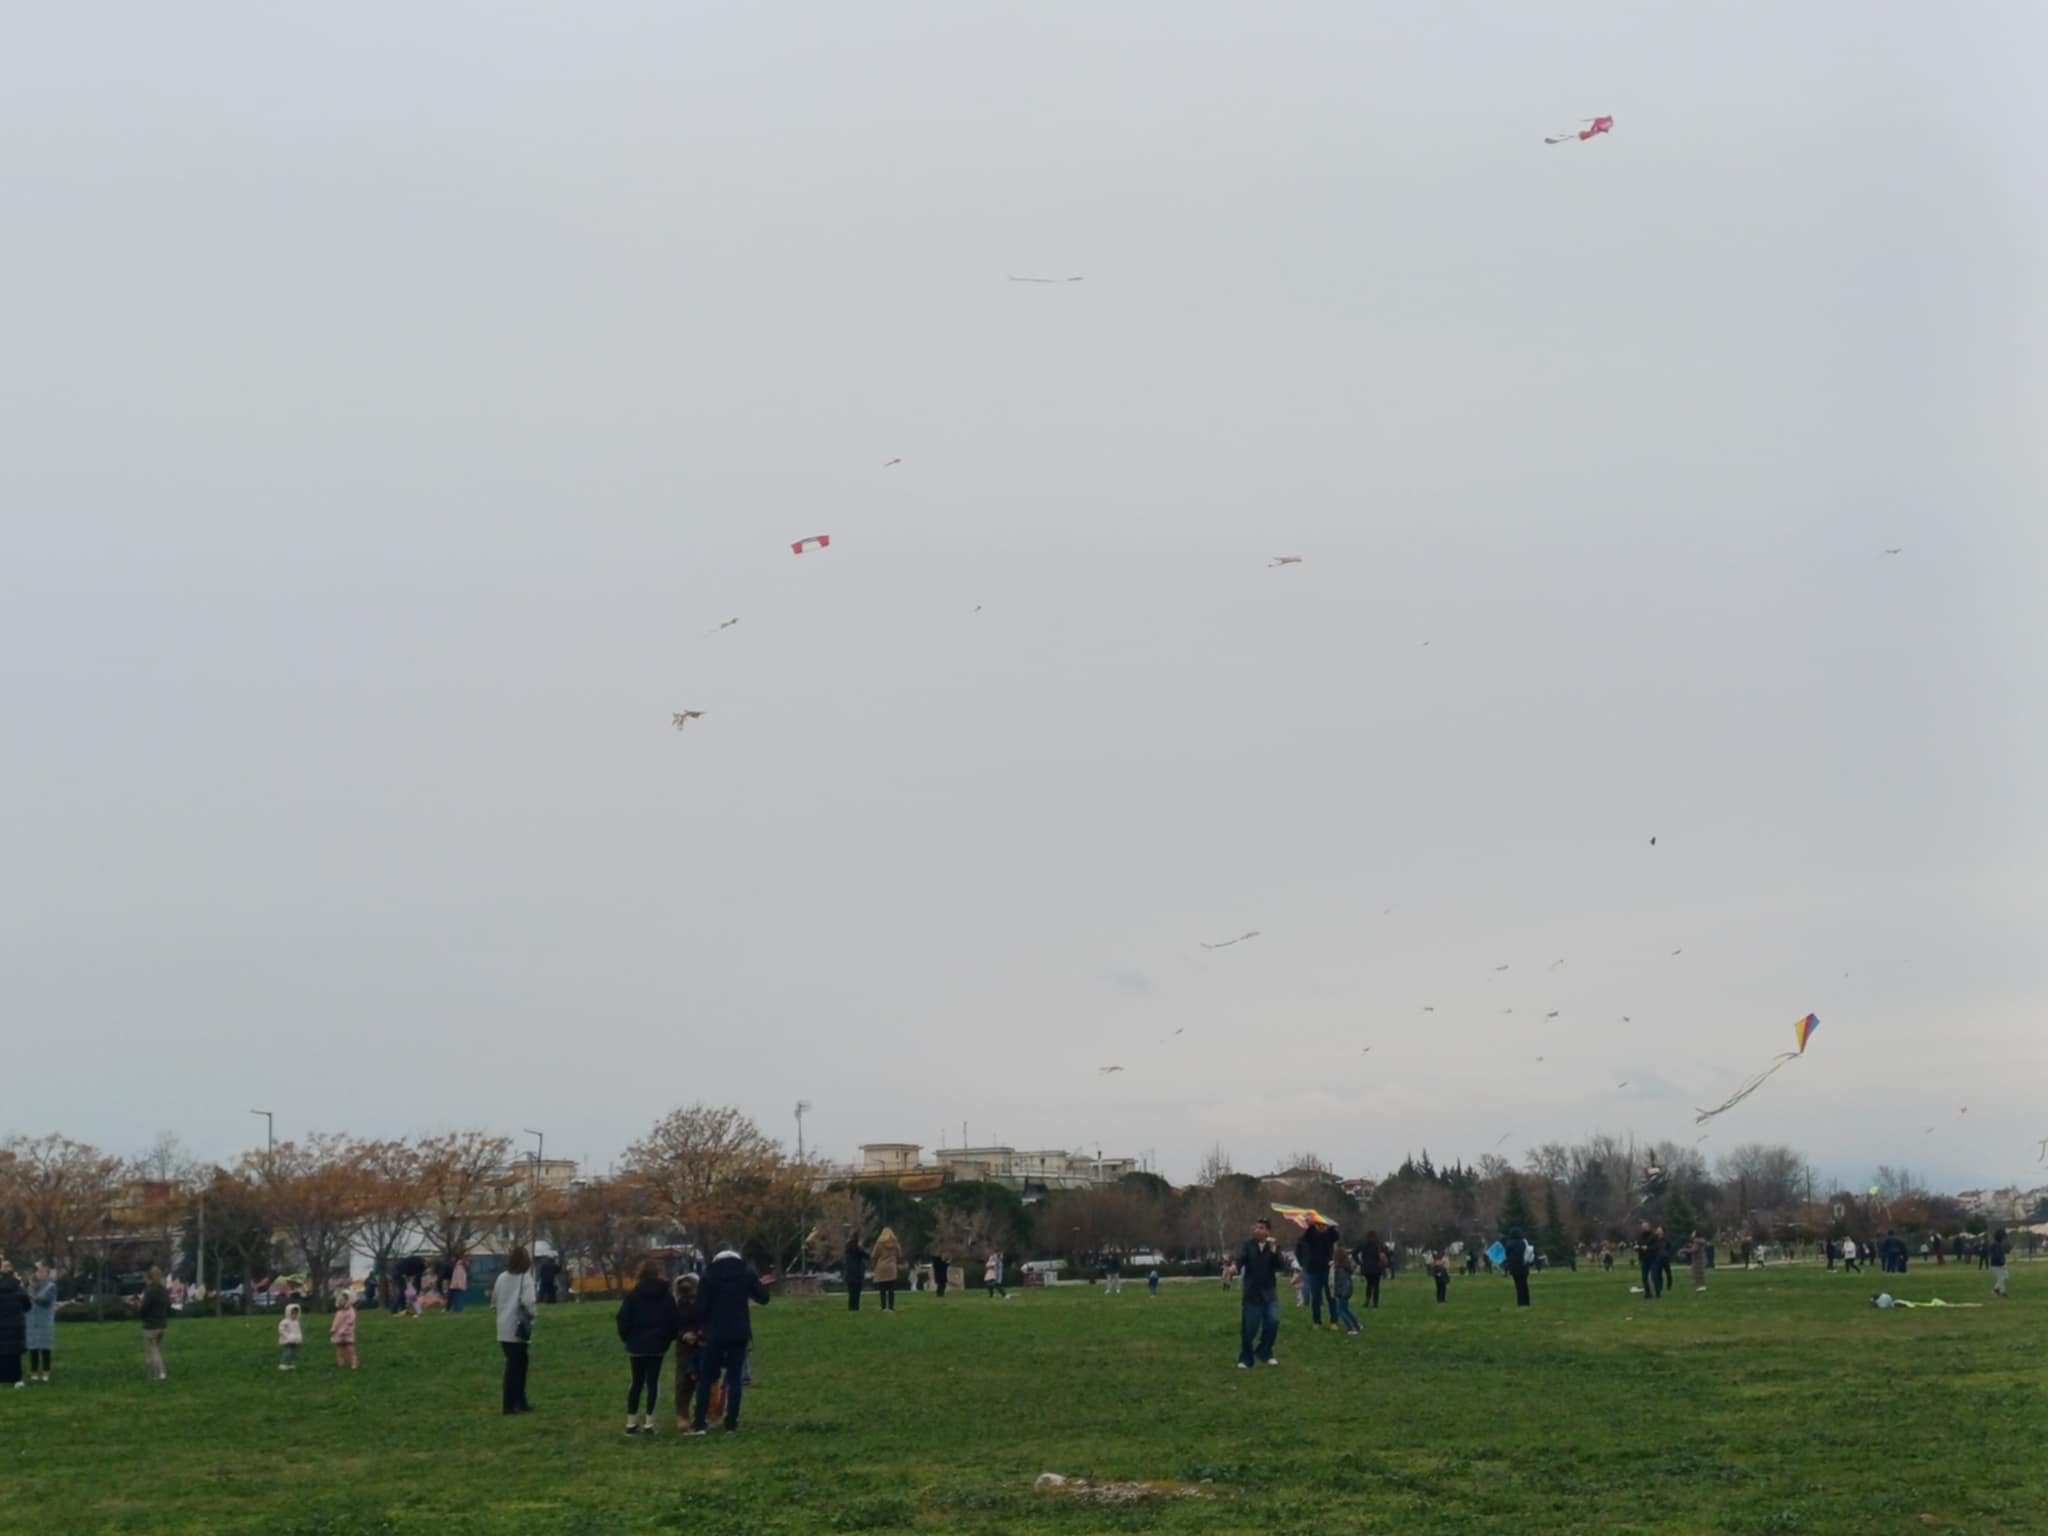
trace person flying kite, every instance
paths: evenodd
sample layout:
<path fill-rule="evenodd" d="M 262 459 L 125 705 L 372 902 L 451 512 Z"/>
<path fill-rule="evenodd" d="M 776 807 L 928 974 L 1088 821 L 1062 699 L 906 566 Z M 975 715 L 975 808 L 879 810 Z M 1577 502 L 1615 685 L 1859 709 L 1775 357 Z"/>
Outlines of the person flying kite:
<path fill-rule="evenodd" d="M 1576 141 L 1583 142 L 1612 131 L 1615 120 L 1611 115 L 1582 120 L 1586 125 L 1581 129 L 1568 130 L 1559 134 L 1546 137 L 1544 142 L 1551 145 Z"/>
<path fill-rule="evenodd" d="M 1712 1109 L 1702 1109 L 1697 1113 L 1696 1124 L 1702 1124 L 1733 1107 L 1758 1089 L 1766 1079 L 1785 1065 L 1801 1056 L 1819 1024 L 1818 1016 L 1810 1013 L 1795 1024 L 1796 1050 L 1778 1056 L 1767 1068 L 1747 1079 L 1723 1104 Z"/>

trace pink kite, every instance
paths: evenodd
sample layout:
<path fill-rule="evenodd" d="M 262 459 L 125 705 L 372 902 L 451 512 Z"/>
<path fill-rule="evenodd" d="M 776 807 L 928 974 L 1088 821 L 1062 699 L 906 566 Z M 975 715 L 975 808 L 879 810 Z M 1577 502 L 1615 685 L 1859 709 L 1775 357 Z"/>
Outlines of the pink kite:
<path fill-rule="evenodd" d="M 829 534 L 806 537 L 792 543 L 791 547 L 794 554 L 799 555 L 803 554 L 807 545 L 815 544 L 822 549 L 830 546 L 831 538 Z"/>
<path fill-rule="evenodd" d="M 1613 116 L 1599 116 L 1586 121 L 1587 126 L 1580 130 L 1571 130 L 1545 138 L 1545 144 L 1556 144 L 1572 141 L 1587 141 L 1596 136 L 1611 132 L 1614 124 Z"/>

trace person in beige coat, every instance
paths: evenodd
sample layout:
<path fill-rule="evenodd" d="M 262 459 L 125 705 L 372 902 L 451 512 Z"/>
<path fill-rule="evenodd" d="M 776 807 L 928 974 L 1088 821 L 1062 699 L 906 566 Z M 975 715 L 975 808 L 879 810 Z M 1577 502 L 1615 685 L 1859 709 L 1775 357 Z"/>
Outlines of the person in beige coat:
<path fill-rule="evenodd" d="M 874 1283 L 880 1297 L 881 1310 L 891 1312 L 895 1310 L 895 1294 L 901 1273 L 903 1258 L 901 1246 L 892 1229 L 885 1227 L 876 1241 L 870 1257 L 869 1277 Z"/>

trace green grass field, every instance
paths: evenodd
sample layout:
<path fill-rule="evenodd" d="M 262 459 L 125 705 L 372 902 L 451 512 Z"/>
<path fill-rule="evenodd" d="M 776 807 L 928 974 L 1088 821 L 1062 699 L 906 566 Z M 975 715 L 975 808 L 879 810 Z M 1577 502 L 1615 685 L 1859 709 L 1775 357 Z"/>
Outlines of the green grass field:
<path fill-rule="evenodd" d="M 1277 1369 L 1235 1370 L 1237 1300 L 1212 1283 L 1169 1284 L 1159 1299 L 1073 1287 L 992 1303 L 976 1292 L 904 1298 L 899 1313 L 848 1315 L 840 1299 L 788 1299 L 757 1315 L 756 1375 L 741 1436 L 695 1439 L 622 1435 L 625 1371 L 607 1303 L 548 1309 L 534 1339 L 531 1417 L 501 1418 L 491 1315 L 362 1320 L 359 1373 L 337 1373 L 317 1317 L 297 1374 L 276 1371 L 272 1319 L 174 1321 L 167 1341 L 170 1381 L 144 1382 L 138 1329 L 121 1323 L 60 1329 L 57 1385 L 0 1394 L 7 1458 L 0 1529 L 73 1533 L 526 1533 L 893 1531 L 976 1533 L 1087 1530 L 1860 1533 L 1917 1531 L 2048 1532 L 2048 1263 L 2014 1270 L 2015 1301 L 1974 1310 L 1876 1313 L 1866 1303 L 1879 1278 L 1789 1268 L 1715 1273 L 1708 1296 L 1681 1289 L 1656 1305 L 1630 1295 L 1622 1273 L 1536 1276 L 1534 1308 L 1518 1314 L 1503 1280 L 1459 1277 L 1441 1308 L 1418 1273 L 1394 1279 L 1359 1340 L 1309 1331 L 1291 1304 L 1284 1312 Z M 1202 1495 L 1106 1506 L 1032 1488 L 1042 1471 L 1199 1484 Z M 1894 1294 L 1989 1302 L 1984 1274 L 1917 1268 Z"/>

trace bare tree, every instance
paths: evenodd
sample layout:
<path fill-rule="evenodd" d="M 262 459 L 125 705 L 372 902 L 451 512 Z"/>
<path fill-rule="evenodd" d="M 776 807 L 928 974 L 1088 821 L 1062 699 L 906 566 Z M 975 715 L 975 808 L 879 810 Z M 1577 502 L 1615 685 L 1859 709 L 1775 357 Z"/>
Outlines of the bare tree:
<path fill-rule="evenodd" d="M 649 1247 L 654 1216 L 648 1193 L 636 1179 L 627 1177 L 594 1181 L 545 1196 L 537 1213 L 541 1233 L 564 1262 L 579 1268 L 586 1263 L 597 1270 L 613 1290 L 624 1290 L 627 1273 Z"/>
<path fill-rule="evenodd" d="M 849 1242 L 858 1239 L 864 1248 L 874 1235 L 875 1225 L 866 1202 L 854 1188 L 832 1191 L 822 1198 L 815 1221 L 807 1237 L 806 1249 L 814 1263 L 827 1264 L 838 1262 Z"/>
<path fill-rule="evenodd" d="M 424 1201 L 421 1158 L 416 1149 L 400 1141 L 372 1141 L 359 1144 L 355 1154 L 365 1179 L 365 1204 L 357 1238 L 368 1253 L 381 1284 L 387 1282 L 391 1264 L 402 1242 L 418 1233 Z"/>

